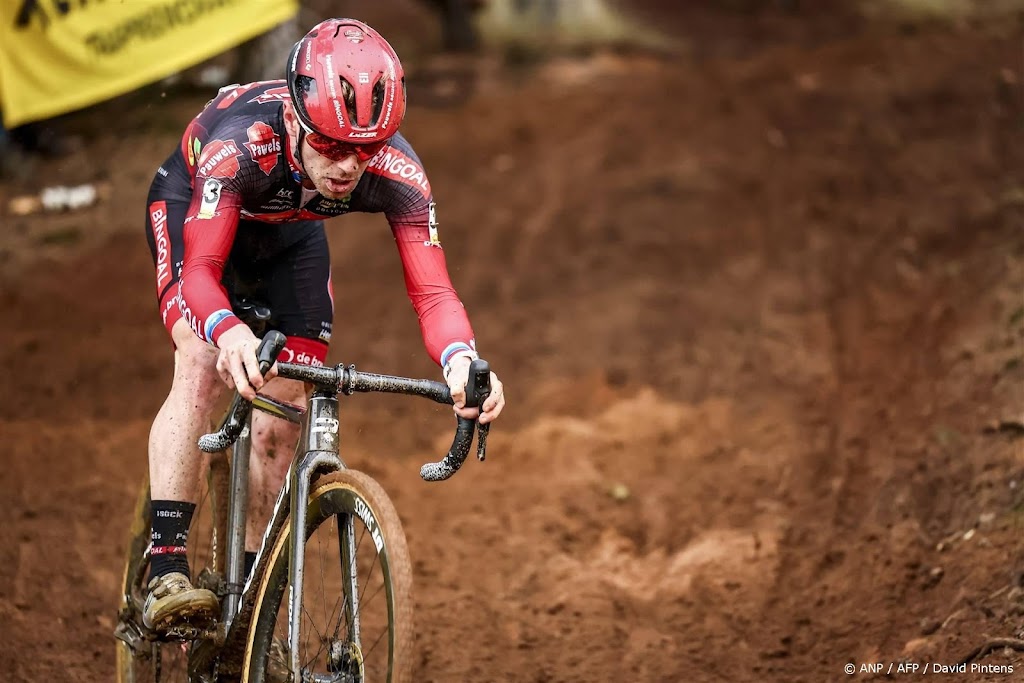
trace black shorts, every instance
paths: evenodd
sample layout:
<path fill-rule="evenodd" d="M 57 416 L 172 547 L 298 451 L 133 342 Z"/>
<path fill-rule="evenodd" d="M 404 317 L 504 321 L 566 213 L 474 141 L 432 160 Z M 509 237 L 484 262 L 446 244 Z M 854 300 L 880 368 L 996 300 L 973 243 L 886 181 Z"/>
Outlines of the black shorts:
<path fill-rule="evenodd" d="M 257 303 L 270 309 L 272 314 L 266 328 L 280 331 L 290 339 L 281 361 L 322 364 L 330 340 L 333 315 L 333 297 L 330 278 L 330 257 L 323 221 L 305 221 L 283 224 L 273 224 L 241 219 L 222 280 L 237 315 L 242 312 L 236 309 L 242 300 Z M 184 221 L 190 204 L 184 197 L 163 191 L 159 183 L 155 183 L 147 200 L 146 233 L 154 264 L 170 263 L 170 273 L 157 273 L 157 297 L 164 324 L 169 333 L 181 314 L 178 309 L 178 283 L 184 260 Z M 154 225 L 154 215 L 160 218 L 164 225 Z"/>

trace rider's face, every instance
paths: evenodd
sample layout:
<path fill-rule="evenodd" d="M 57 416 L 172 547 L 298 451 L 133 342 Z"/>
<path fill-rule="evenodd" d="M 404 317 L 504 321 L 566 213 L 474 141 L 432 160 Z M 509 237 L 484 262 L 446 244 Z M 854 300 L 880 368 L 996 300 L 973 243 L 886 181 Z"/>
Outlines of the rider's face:
<path fill-rule="evenodd" d="M 360 159 L 356 153 L 344 155 L 334 159 L 321 155 L 308 144 L 304 135 L 301 147 L 297 152 L 306 175 L 319 193 L 328 199 L 343 199 L 351 195 L 371 159 Z M 289 144 L 294 145 L 299 138 L 300 125 L 291 108 L 287 107 L 285 113 L 285 124 L 290 137 Z"/>
<path fill-rule="evenodd" d="M 355 154 L 349 154 L 337 160 L 333 160 L 319 154 L 304 141 L 300 150 L 302 164 L 309 179 L 322 196 L 332 199 L 342 199 L 352 194 L 370 160 L 361 161 Z"/>

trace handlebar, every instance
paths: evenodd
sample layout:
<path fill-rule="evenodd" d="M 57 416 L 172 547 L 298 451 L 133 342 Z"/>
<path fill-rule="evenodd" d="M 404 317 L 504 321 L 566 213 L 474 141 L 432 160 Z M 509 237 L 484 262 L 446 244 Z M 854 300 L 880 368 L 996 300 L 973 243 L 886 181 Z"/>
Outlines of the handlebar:
<path fill-rule="evenodd" d="M 350 395 L 355 392 L 366 393 L 374 392 L 413 395 L 427 398 L 441 404 L 454 405 L 447 383 L 435 381 L 369 373 L 356 371 L 354 365 L 344 365 L 316 367 L 298 364 L 278 363 L 278 377 L 298 380 L 312 384 L 321 392 Z M 440 461 L 424 464 L 419 472 L 425 481 L 441 481 L 449 478 L 461 468 L 471 448 L 474 430 L 478 425 L 477 454 L 478 460 L 485 460 L 489 424 L 479 425 L 476 420 L 457 417 L 456 433 L 449 451 Z M 253 405 L 236 393 L 232 403 L 220 427 L 216 432 L 199 437 L 200 450 L 212 453 L 226 449 L 236 441 L 244 428 Z M 490 372 L 487 360 L 477 359 L 472 361 L 466 391 L 466 407 L 479 407 L 490 394 Z M 270 331 L 263 339 L 257 352 L 261 373 L 266 374 L 285 345 L 286 337 L 277 331 Z"/>

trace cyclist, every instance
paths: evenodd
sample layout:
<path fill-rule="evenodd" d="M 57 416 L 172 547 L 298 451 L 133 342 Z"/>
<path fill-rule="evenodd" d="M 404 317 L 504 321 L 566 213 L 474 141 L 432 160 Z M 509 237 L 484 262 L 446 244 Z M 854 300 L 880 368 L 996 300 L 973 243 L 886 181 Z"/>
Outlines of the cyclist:
<path fill-rule="evenodd" d="M 259 340 L 231 306 L 243 298 L 260 299 L 272 309 L 271 325 L 289 338 L 280 360 L 321 365 L 330 342 L 333 307 L 330 262 L 323 220 L 350 212 L 382 212 L 389 223 L 403 264 L 407 291 L 418 316 L 427 352 L 442 368 L 459 416 L 490 422 L 500 414 L 505 401 L 501 382 L 492 374 L 492 393 L 480 410 L 464 407 L 468 365 L 476 356 L 474 336 L 466 312 L 451 283 L 438 236 L 431 187 L 416 153 L 398 130 L 406 110 L 404 72 L 395 51 L 379 33 L 362 21 L 332 18 L 317 25 L 291 49 L 285 79 L 224 87 L 189 124 L 179 146 L 157 171 L 147 201 L 147 237 L 154 261 L 159 309 L 176 351 L 172 387 L 152 426 L 149 443 L 152 508 L 151 574 L 143 621 L 150 628 L 163 631 L 187 618 L 195 621 L 214 617 L 218 606 L 214 593 L 191 586 L 185 550 L 202 460 L 197 445 L 227 384 L 251 400 L 257 391 L 288 402 L 306 405 L 302 382 L 260 375 L 255 353 Z M 248 574 L 299 433 L 296 425 L 257 412 L 253 417 L 251 474 L 245 548 Z"/>

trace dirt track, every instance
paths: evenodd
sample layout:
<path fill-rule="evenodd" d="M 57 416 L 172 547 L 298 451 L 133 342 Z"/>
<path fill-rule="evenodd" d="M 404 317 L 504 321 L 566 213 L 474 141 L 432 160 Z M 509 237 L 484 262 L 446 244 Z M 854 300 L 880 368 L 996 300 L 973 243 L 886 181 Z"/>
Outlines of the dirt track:
<path fill-rule="evenodd" d="M 432 177 L 449 262 L 485 353 L 507 385 L 510 407 L 493 431 L 488 463 L 471 463 L 448 485 L 426 486 L 417 478 L 418 463 L 444 449 L 450 424 L 445 411 L 407 400 L 359 397 L 345 407 L 349 464 L 376 476 L 392 495 L 406 525 L 418 576 L 419 681 L 841 681 L 846 662 L 955 662 L 990 636 L 1017 636 L 1022 626 L 1022 444 L 1009 432 L 985 433 L 989 421 L 1024 414 L 1024 150 L 1020 143 L 1020 41 L 1013 31 L 934 29 L 907 35 L 868 35 L 814 46 L 774 45 L 753 55 L 693 57 L 668 65 L 640 58 L 598 58 L 581 65 L 543 68 L 532 81 L 492 83 L 456 111 L 413 108 L 406 129 Z M 202 97 L 139 112 L 149 139 L 105 128 L 91 138 L 86 155 L 39 170 L 56 183 L 108 176 L 118 185 L 114 200 L 76 214 L 2 220 L 0 300 L 7 324 L 0 350 L 0 463 L 0 679 L 15 682 L 112 680 L 113 618 L 123 539 L 135 489 L 143 473 L 149 424 L 169 385 L 170 349 L 156 314 L 141 220 L 148 178 Z M 430 376 L 387 227 L 379 216 L 350 216 L 329 226 L 339 307 L 332 358 L 372 370 Z M 1024 656 L 997 651 L 983 663 L 1013 665 L 1016 675 L 949 674 L 943 680 L 1008 681 L 1024 675 Z"/>

